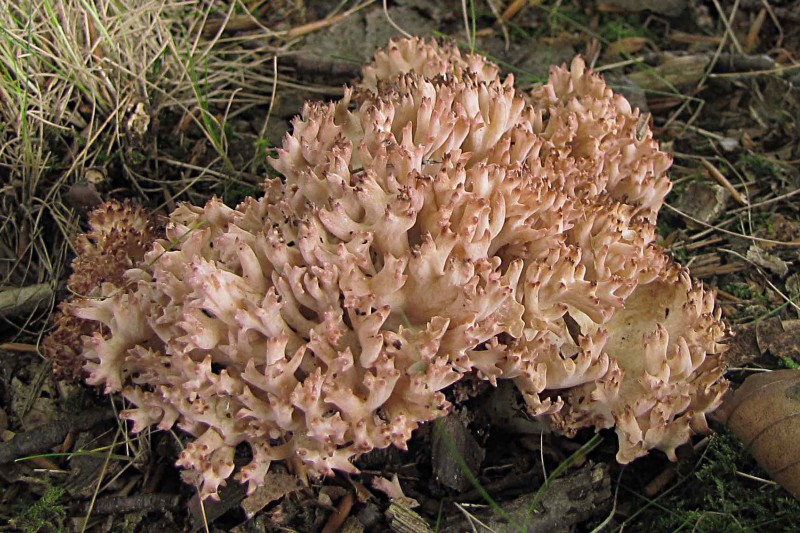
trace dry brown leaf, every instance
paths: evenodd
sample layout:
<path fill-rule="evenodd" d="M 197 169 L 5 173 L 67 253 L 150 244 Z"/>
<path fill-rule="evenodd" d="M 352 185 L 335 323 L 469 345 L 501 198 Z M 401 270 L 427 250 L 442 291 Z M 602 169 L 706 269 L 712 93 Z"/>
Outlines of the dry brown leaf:
<path fill-rule="evenodd" d="M 608 46 L 605 52 L 605 57 L 611 58 L 628 54 L 632 54 L 640 51 L 648 45 L 649 41 L 647 38 L 634 36 L 620 39 L 613 42 Z"/>
<path fill-rule="evenodd" d="M 782 320 L 777 317 L 772 317 L 756 323 L 733 326 L 733 339 L 728 343 L 729 348 L 725 353 L 725 359 L 728 366 L 739 367 L 753 362 L 768 354 L 777 359 L 790 359 L 796 362 L 800 362 L 800 320 L 796 319 L 788 320 Z"/>
<path fill-rule="evenodd" d="M 746 447 L 761 466 L 772 478 L 800 501 L 800 370 L 790 369 L 752 375 L 731 396 L 727 398 L 717 413 L 720 420 L 728 426 L 743 442 Z"/>
<path fill-rule="evenodd" d="M 748 250 L 746 255 L 747 259 L 755 264 L 764 268 L 781 277 L 786 277 L 790 270 L 789 266 L 790 264 L 780 258 L 776 255 L 767 252 L 757 245 L 753 243 Z"/>

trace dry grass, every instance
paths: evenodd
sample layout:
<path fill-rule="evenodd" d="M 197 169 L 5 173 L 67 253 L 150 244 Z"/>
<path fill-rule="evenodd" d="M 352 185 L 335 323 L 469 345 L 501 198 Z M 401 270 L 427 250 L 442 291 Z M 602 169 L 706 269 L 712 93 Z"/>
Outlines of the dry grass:
<path fill-rule="evenodd" d="M 127 12 L 132 21 L 124 25 L 116 4 L 97 4 L 79 1 L 63 2 L 45 0 L 40 2 L 2 2 L 0 28 L 0 97 L 2 101 L 2 148 L 0 162 L 8 178 L 0 196 L 0 209 L 4 214 L 0 230 L 0 243 L 5 261 L 2 268 L 3 285 L 19 285 L 59 278 L 67 240 L 74 228 L 74 216 L 64 208 L 63 193 L 68 185 L 81 180 L 87 169 L 102 165 L 102 159 L 119 146 L 126 115 L 132 112 L 136 102 L 147 101 L 147 80 L 154 78 L 155 65 L 164 55 L 163 35 L 171 35 L 152 3 Z M 60 231 L 61 239 L 53 235 L 55 227 Z"/>
<path fill-rule="evenodd" d="M 217 166 L 238 177 L 227 156 L 229 145 L 226 124 L 234 115 L 270 101 L 276 76 L 274 59 L 281 49 L 273 47 L 275 31 L 263 26 L 245 38 L 225 39 L 221 27 L 234 14 L 245 17 L 249 12 L 244 3 L 142 1 L 34 0 L 1 0 L 0 5 L 0 170 L 3 175 L 0 197 L 0 287 L 17 287 L 40 283 L 57 283 L 63 276 L 71 236 L 76 232 L 75 200 L 68 197 L 70 187 L 92 181 L 91 187 L 128 190 L 153 203 L 171 204 L 174 198 L 204 180 L 218 182 L 222 175 L 206 172 Z M 158 139 L 152 132 L 154 125 L 168 115 L 183 117 L 176 142 L 189 127 L 197 129 L 215 154 L 199 165 L 200 171 L 181 175 L 171 181 L 141 170 L 155 167 L 141 164 L 142 154 L 158 152 Z M 36 336 L 36 328 L 26 328 L 24 319 L 20 332 Z M 209 35 L 210 19 L 220 30 Z M 26 319 L 42 326 L 34 314 Z"/>

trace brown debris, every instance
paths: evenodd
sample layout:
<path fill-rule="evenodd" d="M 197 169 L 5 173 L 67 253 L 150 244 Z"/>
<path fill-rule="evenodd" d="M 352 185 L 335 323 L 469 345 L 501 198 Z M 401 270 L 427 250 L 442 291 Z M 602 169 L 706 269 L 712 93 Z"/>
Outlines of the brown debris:
<path fill-rule="evenodd" d="M 778 317 L 771 317 L 757 322 L 744 325 L 735 326 L 733 330 L 734 336 L 725 355 L 730 366 L 740 367 L 758 360 L 768 354 L 776 358 L 788 358 L 795 361 L 800 362 L 800 320 L 782 320 Z"/>

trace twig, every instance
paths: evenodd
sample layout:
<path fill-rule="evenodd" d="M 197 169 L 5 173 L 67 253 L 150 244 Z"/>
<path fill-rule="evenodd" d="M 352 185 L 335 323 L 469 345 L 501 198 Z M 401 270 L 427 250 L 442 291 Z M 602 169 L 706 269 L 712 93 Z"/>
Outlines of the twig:
<path fill-rule="evenodd" d="M 109 515 L 156 511 L 162 513 L 178 509 L 182 497 L 178 494 L 171 494 L 156 493 L 152 494 L 138 494 L 131 496 L 109 496 L 96 499 L 92 514 L 95 515 Z M 88 512 L 88 502 L 83 512 Z"/>
<path fill-rule="evenodd" d="M 470 47 L 471 53 L 474 49 L 474 37 L 471 31 L 469 16 L 469 11 L 467 5 L 467 0 L 461 0 L 461 3 L 463 19 L 466 35 L 466 42 L 470 43 Z"/>
<path fill-rule="evenodd" d="M 744 206 L 748 206 L 749 202 L 747 198 L 734 187 L 730 182 L 715 166 L 710 163 L 707 159 L 703 158 L 701 162 L 713 178 L 728 191 L 737 202 Z"/>
<path fill-rule="evenodd" d="M 505 9 L 500 17 L 504 20 L 507 21 L 511 19 L 527 5 L 530 4 L 536 5 L 542 3 L 539 1 L 517 0 L 513 0 Z"/>
<path fill-rule="evenodd" d="M 739 1 L 737 0 L 734 4 L 732 8 L 730 17 L 727 17 L 718 0 L 713 0 L 713 3 L 718 12 L 727 32 L 726 32 L 735 48 L 738 53 L 743 54 L 743 50 L 731 26 L 738 8 Z"/>
<path fill-rule="evenodd" d="M 664 206 L 683 217 L 707 228 L 711 231 L 718 231 L 725 234 L 744 239 L 776 245 L 793 247 L 800 246 L 800 241 L 780 241 L 752 236 L 723 229 L 721 225 L 713 226 L 686 213 L 670 205 L 665 203 Z"/>
<path fill-rule="evenodd" d="M 89 520 L 92 516 L 97 499 L 102 485 L 102 481 L 108 471 L 108 468 L 113 454 L 113 450 L 116 446 L 120 432 L 118 429 L 114 435 L 111 446 L 109 447 L 108 452 L 105 456 L 103 464 L 98 476 L 96 485 L 91 498 L 87 506 L 86 515 L 82 526 L 81 533 L 84 533 L 87 529 L 89 525 Z"/>
<path fill-rule="evenodd" d="M 333 25 L 345 19 L 351 15 L 373 3 L 374 3 L 374 0 L 370 0 L 351 9 L 343 13 L 322 20 L 316 21 L 299 26 L 285 32 L 276 32 L 277 34 L 289 39 L 300 37 L 307 34 Z"/>
<path fill-rule="evenodd" d="M 18 352 L 38 353 L 38 347 L 34 344 L 11 342 L 7 342 L 5 343 L 0 343 L 0 350 L 4 350 Z"/>
<path fill-rule="evenodd" d="M 497 7 L 492 0 L 487 0 L 487 4 L 488 4 L 500 27 L 503 34 L 504 40 L 505 50 L 508 51 L 510 46 L 510 37 L 508 29 L 506 25 L 506 20 L 502 16 Z"/>
<path fill-rule="evenodd" d="M 781 65 L 774 68 L 732 72 L 727 72 L 713 73 L 709 75 L 709 78 L 726 78 L 757 77 L 771 74 L 780 75 L 790 71 L 800 69 L 800 64 L 783 66 Z"/>
<path fill-rule="evenodd" d="M 482 527 L 484 531 L 491 533 L 497 533 L 496 531 L 481 521 L 474 515 L 465 508 L 470 504 L 461 504 L 454 501 L 454 506 L 462 512 L 470 525 L 473 532 L 477 532 L 477 528 L 475 526 L 476 523 Z"/>
<path fill-rule="evenodd" d="M 676 478 L 678 473 L 675 465 L 671 463 L 665 468 L 644 487 L 643 492 L 647 497 L 652 498 L 660 493 Z"/>
<path fill-rule="evenodd" d="M 758 207 L 760 207 L 784 200 L 800 194 L 800 189 L 796 189 L 794 190 L 779 196 L 749 205 L 750 206 L 738 208 L 734 210 L 730 210 L 728 214 L 736 214 L 740 212 Z"/>
<path fill-rule="evenodd" d="M 704 278 L 710 276 L 716 275 L 716 276 L 735 273 L 744 270 L 747 266 L 743 264 L 732 263 L 724 265 L 718 265 L 716 264 L 700 266 L 701 267 L 692 268 L 692 274 L 698 278 Z"/>
<path fill-rule="evenodd" d="M 632 57 L 634 58 L 627 59 L 613 63 L 610 63 L 603 65 L 598 66 L 593 69 L 595 73 L 599 73 L 605 71 L 623 67 L 631 65 L 645 62 L 647 58 L 641 57 Z"/>
<path fill-rule="evenodd" d="M 383 0 L 383 11 L 386 18 L 390 25 L 403 35 L 403 36 L 411 40 L 412 35 L 407 32 L 394 21 L 389 14 L 387 4 L 387 0 Z"/>
<path fill-rule="evenodd" d="M 115 418 L 113 412 L 103 409 L 95 409 L 75 415 L 62 417 L 61 419 L 43 425 L 31 430 L 19 433 L 11 440 L 0 444 L 0 464 L 12 462 L 18 458 L 39 453 L 61 443 L 71 431 L 86 431 L 101 422 Z"/>
<path fill-rule="evenodd" d="M 777 482 L 759 477 L 745 473 L 740 471 L 736 471 L 735 474 L 746 479 L 759 482 L 763 484 L 768 485 L 778 486 Z"/>
<path fill-rule="evenodd" d="M 778 32 L 778 37 L 774 46 L 776 48 L 780 48 L 783 43 L 784 37 L 784 32 L 781 24 L 779 19 L 771 6 L 767 0 L 761 0 L 762 4 L 766 10 L 771 20 L 775 26 Z"/>
<path fill-rule="evenodd" d="M 688 251 L 696 250 L 710 245 L 717 244 L 723 241 L 724 239 L 718 236 L 714 236 L 704 240 L 691 243 L 684 245 L 684 248 Z"/>

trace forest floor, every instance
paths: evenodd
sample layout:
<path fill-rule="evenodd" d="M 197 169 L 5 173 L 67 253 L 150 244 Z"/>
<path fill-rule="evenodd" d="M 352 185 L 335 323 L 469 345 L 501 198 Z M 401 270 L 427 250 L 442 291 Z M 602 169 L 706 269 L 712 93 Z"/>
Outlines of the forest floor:
<path fill-rule="evenodd" d="M 585 432 L 572 439 L 493 426 L 496 405 L 518 405 L 514 387 L 504 386 L 461 404 L 455 413 L 418 431 L 406 452 L 394 449 L 361 457 L 359 477 L 336 476 L 301 487 L 292 475 L 278 472 L 252 497 L 235 482 L 224 488 L 219 502 L 200 503 L 192 486 L 183 483 L 175 463 L 182 436 L 179 432 L 148 431 L 132 436 L 115 415 L 122 402 L 85 386 L 55 379 L 40 349 L 58 302 L 69 296 L 65 289 L 75 236 L 86 229 L 86 211 L 106 199 L 130 199 L 161 215 L 185 200 L 200 205 L 214 193 L 232 205 L 247 195 L 258 195 L 272 155 L 305 100 L 338 98 L 379 46 L 402 33 L 449 38 L 492 59 L 525 90 L 546 80 L 549 65 L 567 63 L 577 52 L 648 117 L 662 149 L 674 155 L 673 188 L 659 217 L 660 244 L 708 286 L 713 287 L 732 332 L 728 377 L 735 385 L 755 371 L 799 367 L 800 251 L 800 1 L 749 0 L 573 1 L 404 0 L 332 3 L 314 0 L 196 2 L 192 3 L 0 0 L 0 415 L 0 445 L 25 439 L 24 453 L 0 459 L 0 531 L 236 531 L 510 531 L 523 522 L 529 531 L 725 532 L 796 531 L 800 522 L 800 504 L 763 472 L 735 437 L 720 425 L 681 449 L 676 464 L 656 452 L 625 467 L 617 464 L 614 432 Z M 405 498 L 391 498 L 370 484 L 374 478 L 396 475 Z"/>

